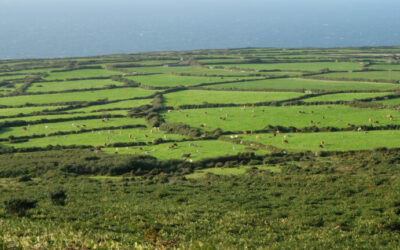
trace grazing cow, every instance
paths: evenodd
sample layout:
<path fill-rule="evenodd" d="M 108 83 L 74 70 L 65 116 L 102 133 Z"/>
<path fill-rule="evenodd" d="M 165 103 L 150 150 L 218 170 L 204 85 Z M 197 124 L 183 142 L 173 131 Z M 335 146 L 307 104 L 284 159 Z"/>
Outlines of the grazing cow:
<path fill-rule="evenodd" d="M 362 128 L 360 127 L 359 126 L 357 130 L 358 132 L 362 131 Z"/>
<path fill-rule="evenodd" d="M 189 142 L 189 147 L 194 147 L 195 145 L 195 144 L 191 142 L 190 144 Z"/>
<path fill-rule="evenodd" d="M 252 104 L 252 108 L 255 108 L 255 104 Z"/>
<path fill-rule="evenodd" d="M 370 117 L 368 120 L 371 124 L 372 120 Z"/>
<path fill-rule="evenodd" d="M 320 144 L 320 145 L 324 145 L 326 143 L 322 140 Z"/>
<path fill-rule="evenodd" d="M 245 131 L 247 130 L 243 131 L 243 134 L 247 135 L 247 131 Z"/>
<path fill-rule="evenodd" d="M 322 116 L 322 119 L 325 119 L 325 116 Z"/>
<path fill-rule="evenodd" d="M 226 118 L 224 117 L 219 117 L 220 120 L 226 120 Z"/>
<path fill-rule="evenodd" d="M 392 115 L 388 114 L 386 117 L 391 121 L 393 120 L 393 119 Z"/>
<path fill-rule="evenodd" d="M 207 115 L 207 112 L 204 112 L 204 115 Z"/>
<path fill-rule="evenodd" d="M 26 131 L 28 129 L 26 127 L 22 127 L 22 130 Z"/>
<path fill-rule="evenodd" d="M 322 148 L 325 146 L 322 144 L 320 144 L 319 147 Z"/>
<path fill-rule="evenodd" d="M 132 139 L 132 135 L 130 133 L 128 136 L 129 139 Z"/>
<path fill-rule="evenodd" d="M 185 114 L 185 117 L 188 118 L 190 116 L 187 114 Z"/>
<path fill-rule="evenodd" d="M 257 135 L 256 138 L 258 140 L 262 139 L 261 138 L 261 136 Z"/>
<path fill-rule="evenodd" d="M 145 136 L 143 137 L 148 138 L 148 135 L 146 134 L 143 135 Z"/>
<path fill-rule="evenodd" d="M 312 120 L 310 120 L 310 124 L 313 124 L 315 122 Z"/>
<path fill-rule="evenodd" d="M 280 131 L 278 130 L 275 131 L 276 134 L 280 134 Z"/>
<path fill-rule="evenodd" d="M 180 156 L 186 159 L 190 157 L 191 155 L 191 153 L 187 153 L 187 154 L 184 153 Z"/>
<path fill-rule="evenodd" d="M 143 147 L 139 147 L 139 150 L 143 151 L 144 150 Z"/>
<path fill-rule="evenodd" d="M 283 138 L 282 143 L 288 143 L 288 140 L 284 139 Z"/>
<path fill-rule="evenodd" d="M 115 152 L 116 150 L 118 153 L 119 149 L 120 148 L 115 148 Z"/>
<path fill-rule="evenodd" d="M 166 111 L 169 113 L 173 111 L 171 110 Z"/>
<path fill-rule="evenodd" d="M 374 121 L 375 124 L 379 124 L 379 121 L 377 120 Z"/>
<path fill-rule="evenodd" d="M 200 124 L 200 127 L 206 127 L 206 124 Z"/>
<path fill-rule="evenodd" d="M 47 125 L 46 124 L 45 129 L 49 129 L 49 126 Z"/>

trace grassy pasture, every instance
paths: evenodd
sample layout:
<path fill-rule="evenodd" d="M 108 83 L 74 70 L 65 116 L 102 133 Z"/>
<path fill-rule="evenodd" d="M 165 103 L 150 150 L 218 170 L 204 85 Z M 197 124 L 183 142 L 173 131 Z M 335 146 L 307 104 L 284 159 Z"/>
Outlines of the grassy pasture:
<path fill-rule="evenodd" d="M 231 67 L 246 69 L 263 70 L 283 70 L 281 71 L 290 70 L 295 70 L 308 72 L 311 71 L 317 71 L 322 69 L 327 68 L 332 71 L 339 71 L 360 70 L 360 63 L 340 62 L 303 62 L 301 63 L 274 63 L 256 64 L 258 63 L 252 64 L 228 64 L 220 65 L 228 68 Z"/>
<path fill-rule="evenodd" d="M 0 98 L 0 105 L 23 105 L 27 103 L 36 104 L 58 103 L 71 102 L 94 101 L 107 98 L 109 100 L 130 99 L 128 98 L 143 97 L 148 96 L 154 93 L 154 91 L 142 89 L 143 88 L 121 88 L 119 89 L 111 89 L 92 91 L 85 91 L 66 93 L 47 94 L 6 97 Z"/>
<path fill-rule="evenodd" d="M 211 69 L 195 67 L 185 66 L 180 66 L 178 67 L 139 67 L 123 68 L 125 69 L 133 72 L 144 73 L 168 73 L 166 74 L 175 73 L 197 74 L 204 75 L 218 75 L 218 76 L 222 75 L 245 76 L 250 74 L 253 72 L 242 72 L 234 71 L 223 69 Z"/>
<path fill-rule="evenodd" d="M 234 81 L 245 79 L 256 79 L 260 77 L 249 77 L 245 78 L 241 77 L 209 77 L 187 76 L 183 76 L 163 74 L 156 74 L 158 75 L 136 76 L 127 76 L 126 78 L 142 84 L 143 85 L 159 87 L 168 87 L 187 86 L 191 86 L 198 85 L 204 83 L 214 83 Z"/>
<path fill-rule="evenodd" d="M 392 92 L 381 92 L 379 93 L 346 93 L 332 94 L 319 96 L 306 99 L 305 99 L 301 101 L 308 102 L 325 102 L 344 101 L 348 101 L 359 100 L 363 99 L 379 97 L 389 95 L 394 93 Z"/>
<path fill-rule="evenodd" d="M 400 64 L 376 64 L 369 66 L 369 68 L 381 70 L 400 70 Z"/>
<path fill-rule="evenodd" d="M 400 80 L 400 71 L 368 71 L 366 72 L 357 72 L 337 73 L 329 73 L 321 75 L 324 77 L 330 78 L 328 77 L 335 78 L 358 79 L 373 80 L 384 80 L 389 81 L 396 80 Z"/>
<path fill-rule="evenodd" d="M 56 107 L 51 108 L 47 107 L 31 107 L 13 108 L 6 108 L 0 109 L 0 116 L 11 116 L 21 114 L 28 114 L 33 112 L 46 111 L 51 110 L 57 108 L 61 108 L 65 106 L 58 106 Z M 23 119 L 22 117 L 21 119 Z"/>
<path fill-rule="evenodd" d="M 114 71 L 110 71 L 103 69 L 82 69 L 80 70 L 76 70 L 60 72 L 51 72 L 48 77 L 44 78 L 47 80 L 63 80 L 77 78 L 81 78 L 100 77 L 107 77 L 115 75 L 120 75 L 123 73 L 119 73 Z"/>
<path fill-rule="evenodd" d="M 255 103 L 260 102 L 279 101 L 299 97 L 303 95 L 302 93 L 292 92 L 253 92 L 247 91 L 243 92 L 237 91 L 222 91 L 200 90 L 185 90 L 187 91 L 174 92 L 164 95 L 166 102 L 166 106 L 172 106 L 177 107 L 181 105 L 195 104 L 212 103 L 232 103 L 236 104 Z"/>
<path fill-rule="evenodd" d="M 377 103 L 379 103 L 390 106 L 399 105 L 400 103 L 400 98 L 393 98 L 395 99 L 383 100 L 377 101 Z"/>
<path fill-rule="evenodd" d="M 229 176 L 230 175 L 241 175 L 245 173 L 246 173 L 246 171 L 255 167 L 259 170 L 267 170 L 272 172 L 279 173 L 281 169 L 279 166 L 261 166 L 257 165 L 259 166 L 244 166 L 229 168 L 208 168 L 200 170 L 196 170 L 194 173 L 186 175 L 186 178 L 192 179 L 196 179 L 203 178 L 209 173 L 216 175 L 225 175 Z"/>
<path fill-rule="evenodd" d="M 96 112 L 88 114 L 88 113 L 68 114 L 62 114 L 44 115 L 30 116 L 26 117 L 22 117 L 10 118 L 0 119 L 0 122 L 9 121 L 23 120 L 26 121 L 35 121 L 45 119 L 53 119 L 66 118 L 70 118 L 74 117 L 85 119 L 85 117 L 99 115 L 97 116 L 102 116 L 106 117 L 108 115 L 124 115 L 128 114 L 126 110 L 119 110 L 115 111 L 97 112 Z"/>
<path fill-rule="evenodd" d="M 169 113 L 165 113 L 165 118 L 167 122 L 183 122 L 193 127 L 200 127 L 201 124 L 206 124 L 206 130 L 212 130 L 219 128 L 225 131 L 261 130 L 268 125 L 278 126 L 278 125 L 287 127 L 292 126 L 299 128 L 314 126 L 321 127 L 326 127 L 331 126 L 341 128 L 345 128 L 349 122 L 357 126 L 362 125 L 370 125 L 369 118 L 373 121 L 377 120 L 381 126 L 392 124 L 400 124 L 400 112 L 388 109 L 383 109 L 357 108 L 338 105 L 317 105 L 315 106 L 296 106 L 274 107 L 269 106 L 263 107 L 255 107 L 254 110 L 249 106 L 244 111 L 242 107 L 212 108 L 184 110 L 180 112 L 176 110 Z M 394 117 L 392 121 L 386 118 L 389 113 Z M 220 117 L 227 118 L 221 121 Z M 300 111 L 305 112 L 305 114 L 298 113 Z"/>
<path fill-rule="evenodd" d="M 99 110 L 115 109 L 120 108 L 129 108 L 138 107 L 142 105 L 151 105 L 152 100 L 154 99 L 141 99 L 137 100 L 132 100 L 115 102 L 107 104 L 100 105 L 96 105 L 80 108 L 73 109 L 66 112 L 83 112 L 87 113 L 92 112 Z"/>
<path fill-rule="evenodd" d="M 73 131 L 79 131 L 83 126 L 81 125 L 86 125 L 85 129 L 89 130 L 92 129 L 106 127 L 115 127 L 127 125 L 135 125 L 137 124 L 146 125 L 146 121 L 141 118 L 134 119 L 130 118 L 111 118 L 107 121 L 103 123 L 101 119 L 78 120 L 74 121 L 51 123 L 46 123 L 27 126 L 6 128 L 4 130 L 0 129 L 0 138 L 6 138 L 10 136 L 20 137 L 23 136 L 29 136 L 34 134 L 38 135 L 55 133 L 60 131 L 64 132 Z M 25 130 L 21 129 L 24 127 L 28 129 Z"/>
<path fill-rule="evenodd" d="M 340 81 L 318 80 L 311 79 L 291 78 L 285 78 L 281 79 L 274 79 L 254 81 L 233 83 L 211 85 L 206 87 L 212 88 L 223 89 L 261 89 L 304 90 L 322 90 L 335 91 L 364 90 L 390 90 L 394 89 L 398 87 L 398 85 L 389 83 L 356 82 L 348 81 Z"/>
<path fill-rule="evenodd" d="M 10 80 L 23 79 L 27 76 L 25 75 L 0 75 L 0 82 L 8 80 Z"/>
<path fill-rule="evenodd" d="M 71 81 L 49 82 L 38 82 L 31 85 L 27 90 L 27 92 L 41 92 L 60 91 L 80 89 L 101 88 L 112 85 L 118 86 L 122 86 L 124 84 L 123 83 L 110 80 L 111 79 L 106 79 L 104 80 L 85 80 Z"/>
<path fill-rule="evenodd" d="M 355 132 L 351 131 L 347 132 L 331 132 L 309 133 L 298 133 L 280 134 L 274 137 L 272 134 L 258 134 L 262 139 L 257 140 L 254 135 L 240 135 L 243 137 L 243 141 L 249 141 L 258 142 L 267 145 L 271 145 L 281 149 L 292 151 L 305 151 L 309 150 L 314 151 L 338 151 L 361 150 L 368 150 L 381 147 L 394 148 L 400 148 L 400 140 L 395 140 L 392 138 L 399 138 L 400 134 L 400 131 L 396 130 L 388 130 L 382 131 Z M 286 139 L 289 143 L 282 143 L 283 136 L 287 136 Z M 321 141 L 324 141 L 324 147 L 320 148 Z"/>
<path fill-rule="evenodd" d="M 127 129 L 107 130 L 90 132 L 78 134 L 65 135 L 44 137 L 43 138 L 31 139 L 27 142 L 12 144 L 8 143 L 4 143 L 4 145 L 13 146 L 16 148 L 35 147 L 45 147 L 49 145 L 66 145 L 84 145 L 101 146 L 105 144 L 110 144 L 118 142 L 152 142 L 153 139 L 164 138 L 165 133 L 161 131 L 153 131 L 153 133 L 150 132 L 150 128 L 146 129 L 136 128 L 134 129 Z M 167 140 L 179 140 L 185 137 L 178 135 L 166 135 Z M 132 139 L 128 137 L 131 135 Z"/>
<path fill-rule="evenodd" d="M 172 150 L 167 149 L 174 143 L 165 143 L 152 146 L 142 147 L 144 149 L 140 151 L 139 147 L 118 148 L 118 153 L 127 154 L 146 155 L 146 153 L 155 157 L 162 160 L 171 159 L 183 159 L 181 154 L 191 154 L 190 158 L 194 161 L 206 158 L 213 158 L 221 156 L 226 156 L 235 155 L 240 152 L 251 151 L 263 155 L 268 153 L 267 151 L 250 149 L 245 146 L 241 145 L 237 145 L 222 141 L 214 140 L 208 141 L 210 140 L 202 141 L 195 141 L 177 142 L 178 146 Z M 115 148 L 108 148 L 103 150 L 108 153 L 112 153 L 116 152 Z M 194 146 L 190 146 L 191 142 Z"/>

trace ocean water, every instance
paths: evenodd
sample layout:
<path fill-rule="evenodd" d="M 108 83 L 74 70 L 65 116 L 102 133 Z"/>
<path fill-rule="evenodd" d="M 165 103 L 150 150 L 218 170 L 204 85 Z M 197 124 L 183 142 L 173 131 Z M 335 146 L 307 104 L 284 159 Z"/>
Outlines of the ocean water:
<path fill-rule="evenodd" d="M 400 45 L 400 0 L 394 0 L 219 0 L 37 0 L 0 0 L 0 59 L 72 57 L 136 52 L 247 47 L 320 47 L 375 46 Z"/>

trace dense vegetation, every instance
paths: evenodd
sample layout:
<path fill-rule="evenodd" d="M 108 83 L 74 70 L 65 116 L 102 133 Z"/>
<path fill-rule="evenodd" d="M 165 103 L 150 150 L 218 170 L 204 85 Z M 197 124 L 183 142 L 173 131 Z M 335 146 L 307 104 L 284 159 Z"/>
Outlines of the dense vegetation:
<path fill-rule="evenodd" d="M 400 200 L 399 193 L 400 148 L 399 131 L 400 127 L 399 48 L 395 47 L 374 48 L 290 49 L 243 49 L 150 53 L 67 59 L 0 61 L 0 247 L 5 248 L 54 248 L 77 249 L 106 248 L 116 249 L 149 248 L 211 249 L 256 248 L 370 248 L 396 249 L 400 242 Z"/>

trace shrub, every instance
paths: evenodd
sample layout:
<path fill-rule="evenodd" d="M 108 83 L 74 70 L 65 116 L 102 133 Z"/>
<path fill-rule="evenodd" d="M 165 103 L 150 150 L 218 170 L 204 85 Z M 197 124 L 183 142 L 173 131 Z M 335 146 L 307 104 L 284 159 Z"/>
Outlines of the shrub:
<path fill-rule="evenodd" d="M 64 206 L 66 201 L 67 195 L 66 191 L 63 189 L 58 189 L 50 193 L 50 197 L 53 204 L 54 205 Z"/>
<path fill-rule="evenodd" d="M 37 201 L 35 200 L 31 200 L 20 198 L 14 198 L 4 202 L 5 208 L 6 213 L 15 214 L 19 216 L 25 216 L 27 211 L 36 207 Z"/>

